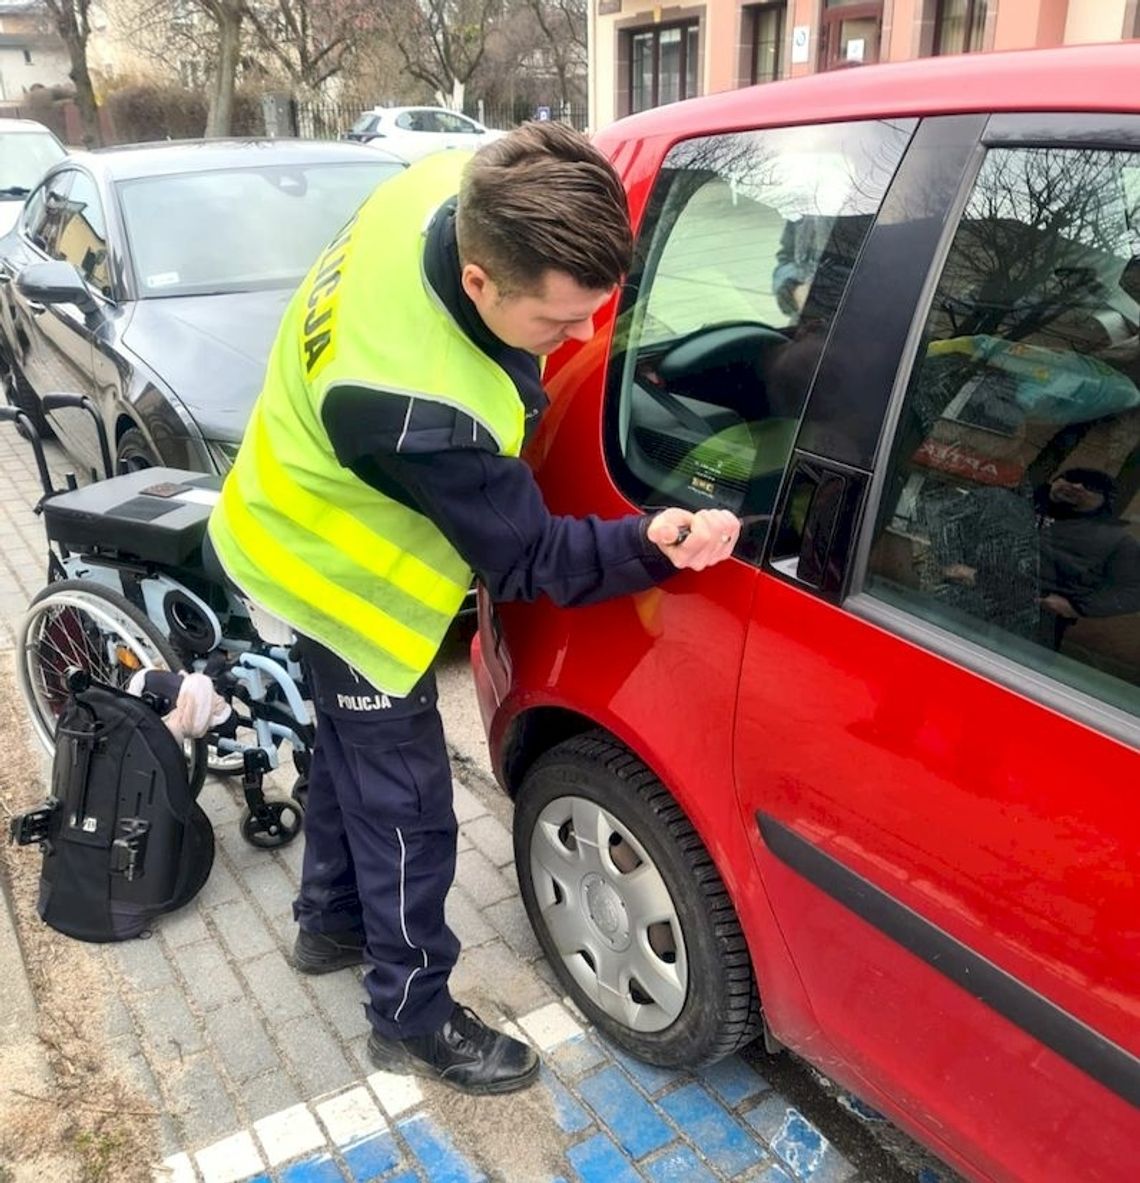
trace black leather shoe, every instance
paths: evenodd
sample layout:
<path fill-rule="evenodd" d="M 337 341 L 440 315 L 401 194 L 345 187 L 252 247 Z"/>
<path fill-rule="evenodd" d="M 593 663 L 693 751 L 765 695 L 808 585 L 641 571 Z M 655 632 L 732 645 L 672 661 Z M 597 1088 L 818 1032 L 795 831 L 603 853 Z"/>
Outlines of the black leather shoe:
<path fill-rule="evenodd" d="M 308 974 L 323 974 L 364 963 L 364 935 L 353 931 L 337 933 L 316 933 L 300 929 L 293 948 L 292 963 L 298 971 Z"/>
<path fill-rule="evenodd" d="M 461 1091 L 476 1094 L 504 1093 L 524 1088 L 536 1079 L 541 1065 L 537 1054 L 527 1045 L 485 1025 L 471 1009 L 456 1004 L 450 1017 L 436 1033 L 400 1041 L 385 1039 L 373 1031 L 367 1047 L 373 1063 L 380 1069 L 401 1074 L 413 1074 L 439 1080 Z"/>

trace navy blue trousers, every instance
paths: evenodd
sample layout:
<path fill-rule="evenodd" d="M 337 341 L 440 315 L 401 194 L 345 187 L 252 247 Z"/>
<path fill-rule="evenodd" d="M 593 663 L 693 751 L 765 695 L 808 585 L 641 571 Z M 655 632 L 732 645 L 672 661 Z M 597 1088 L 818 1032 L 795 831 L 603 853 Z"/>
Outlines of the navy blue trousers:
<path fill-rule="evenodd" d="M 444 904 L 455 874 L 457 826 L 453 809 L 451 773 L 431 674 L 405 700 L 387 699 L 363 681 L 347 687 L 339 679 L 341 694 L 317 675 L 317 729 L 304 822 L 305 849 L 300 893 L 293 914 L 302 928 L 312 932 L 359 932 L 366 939 L 368 1017 L 376 1033 L 399 1040 L 436 1031 L 447 1019 L 453 1006 L 447 982 L 458 955 L 460 943 L 445 923 Z"/>

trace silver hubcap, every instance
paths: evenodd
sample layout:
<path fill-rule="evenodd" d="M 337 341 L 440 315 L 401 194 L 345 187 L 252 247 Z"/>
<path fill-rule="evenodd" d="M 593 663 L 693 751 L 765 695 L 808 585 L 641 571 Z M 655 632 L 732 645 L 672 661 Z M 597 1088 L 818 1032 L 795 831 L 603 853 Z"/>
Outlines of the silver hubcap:
<path fill-rule="evenodd" d="M 675 906 L 662 875 L 631 831 L 602 807 L 584 798 L 566 797 L 553 801 L 542 810 L 530 841 L 531 870 L 541 919 L 567 969 L 590 1000 L 613 1019 L 638 1032 L 657 1032 L 671 1025 L 680 1015 L 687 995 L 688 975 L 686 951 Z"/>

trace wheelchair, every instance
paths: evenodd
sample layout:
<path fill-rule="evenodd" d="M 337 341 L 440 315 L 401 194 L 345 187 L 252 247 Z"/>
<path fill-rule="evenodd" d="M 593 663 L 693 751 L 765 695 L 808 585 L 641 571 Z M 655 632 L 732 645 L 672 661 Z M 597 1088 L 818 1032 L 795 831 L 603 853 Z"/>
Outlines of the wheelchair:
<path fill-rule="evenodd" d="M 79 668 L 97 682 L 125 690 L 137 672 L 155 669 L 205 673 L 233 713 L 225 726 L 184 744 L 190 784 L 196 792 L 208 772 L 241 777 L 245 806 L 240 825 L 242 837 L 254 847 L 269 849 L 286 845 L 300 833 L 315 729 L 305 669 L 293 632 L 244 598 L 226 578 L 209 545 L 205 526 L 222 487 L 219 476 L 167 468 L 145 468 L 113 475 L 106 431 L 91 400 L 79 394 L 48 394 L 43 408 L 80 407 L 94 419 L 104 471 L 103 477 L 81 487 L 69 472 L 64 489 L 55 489 L 41 441 L 29 417 L 16 407 L 0 407 L 0 421 L 10 421 L 33 449 L 44 494 L 35 509 L 43 518 L 48 545 L 47 583 L 32 599 L 17 637 L 17 681 L 39 741 L 54 755 L 56 723 L 69 695 L 68 676 Z M 263 778 L 281 765 L 283 746 L 290 746 L 296 778 L 289 798 L 265 796 Z"/>

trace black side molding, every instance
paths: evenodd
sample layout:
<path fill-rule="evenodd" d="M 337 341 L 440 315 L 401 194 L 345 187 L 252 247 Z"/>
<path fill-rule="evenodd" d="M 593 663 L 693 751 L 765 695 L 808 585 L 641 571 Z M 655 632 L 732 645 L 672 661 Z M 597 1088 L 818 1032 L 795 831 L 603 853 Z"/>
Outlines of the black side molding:
<path fill-rule="evenodd" d="M 1129 1103 L 1140 1108 L 1140 1060 L 987 959 L 978 954 L 765 813 L 758 811 L 755 817 L 761 837 L 773 855 L 803 877 L 982 1002 Z"/>

